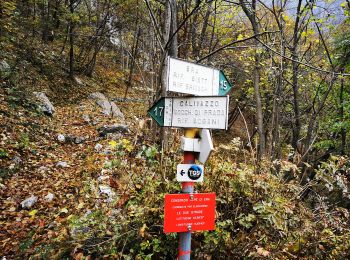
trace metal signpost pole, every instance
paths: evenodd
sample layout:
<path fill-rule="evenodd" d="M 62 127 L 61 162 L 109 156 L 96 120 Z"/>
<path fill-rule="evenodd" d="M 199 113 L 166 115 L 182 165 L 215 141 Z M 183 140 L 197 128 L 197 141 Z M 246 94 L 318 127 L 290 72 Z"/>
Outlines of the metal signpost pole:
<path fill-rule="evenodd" d="M 188 227 L 188 232 L 183 232 L 179 233 L 179 239 L 178 258 L 180 260 L 188 260 L 190 259 L 191 249 L 191 227 Z M 191 164 L 195 163 L 195 154 L 194 152 L 190 152 L 184 151 L 184 164 Z M 182 193 L 193 193 L 194 191 L 194 182 L 182 182 Z M 188 138 L 195 138 L 198 132 L 198 129 L 186 129 L 185 132 L 184 136 Z"/>

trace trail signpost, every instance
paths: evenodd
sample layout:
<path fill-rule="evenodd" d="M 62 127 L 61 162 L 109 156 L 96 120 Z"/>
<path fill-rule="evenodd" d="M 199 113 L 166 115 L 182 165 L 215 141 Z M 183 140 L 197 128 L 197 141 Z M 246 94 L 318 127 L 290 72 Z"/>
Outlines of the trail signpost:
<path fill-rule="evenodd" d="M 227 129 L 229 97 L 227 96 L 208 96 L 204 97 L 168 97 L 162 98 L 149 109 L 148 113 L 160 126 L 164 126 L 186 128 L 224 129 Z"/>
<path fill-rule="evenodd" d="M 228 81 L 224 73 L 220 70 L 197 64 L 182 60 L 169 57 L 168 62 L 167 81 L 168 79 L 167 91 L 173 91 L 173 92 L 189 94 L 200 96 L 206 95 L 213 96 L 224 96 L 231 90 L 232 86 Z"/>
<path fill-rule="evenodd" d="M 215 230 L 215 193 L 194 193 L 194 183 L 204 181 L 204 167 L 194 163 L 197 158 L 203 165 L 209 157 L 211 152 L 214 148 L 209 129 L 228 129 L 228 119 L 229 97 L 227 93 L 231 90 L 232 86 L 222 71 L 212 68 L 173 58 L 168 58 L 167 91 L 195 95 L 183 97 L 162 97 L 148 110 L 148 114 L 162 127 L 169 127 L 186 128 L 185 133 L 181 140 L 181 148 L 184 152 L 183 164 L 177 165 L 177 181 L 181 182 L 182 188 L 182 194 L 165 194 L 164 225 L 164 233 L 179 232 L 178 260 L 189 260 L 191 252 L 191 231 Z"/>

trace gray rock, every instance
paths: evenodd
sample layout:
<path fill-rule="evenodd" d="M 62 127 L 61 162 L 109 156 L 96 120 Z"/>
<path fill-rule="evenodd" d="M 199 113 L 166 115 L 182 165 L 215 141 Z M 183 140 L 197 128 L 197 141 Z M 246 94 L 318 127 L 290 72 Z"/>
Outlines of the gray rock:
<path fill-rule="evenodd" d="M 97 100 L 98 99 L 107 99 L 104 94 L 103 94 L 99 92 L 93 92 L 95 93 L 91 93 L 88 97 L 88 98 Z"/>
<path fill-rule="evenodd" d="M 48 167 L 44 166 L 41 166 L 38 170 L 39 173 L 44 173 L 48 171 L 49 170 Z"/>
<path fill-rule="evenodd" d="M 68 143 L 74 143 L 76 138 L 76 136 L 72 135 L 65 135 L 65 141 Z"/>
<path fill-rule="evenodd" d="M 103 137 L 107 135 L 109 133 L 117 133 L 117 132 L 121 133 L 125 133 L 129 131 L 129 127 L 126 125 L 120 124 L 117 124 L 113 125 L 105 125 L 97 129 L 99 133 L 99 135 Z"/>
<path fill-rule="evenodd" d="M 49 192 L 44 198 L 47 202 L 51 202 L 53 200 L 54 196 L 55 195 Z"/>
<path fill-rule="evenodd" d="M 75 144 L 80 144 L 84 142 L 85 140 L 85 138 L 83 137 L 76 137 L 74 141 Z"/>
<path fill-rule="evenodd" d="M 84 121 L 85 122 L 89 124 L 91 121 L 90 116 L 86 114 L 85 113 L 82 117 Z"/>
<path fill-rule="evenodd" d="M 73 143 L 78 144 L 83 143 L 86 139 L 85 137 L 81 137 L 72 135 L 65 135 L 64 138 L 65 138 L 65 142 L 69 143 Z"/>
<path fill-rule="evenodd" d="M 61 161 L 57 163 L 56 166 L 56 167 L 60 168 L 64 168 L 68 167 L 68 163 L 64 161 Z"/>
<path fill-rule="evenodd" d="M 106 194 L 108 198 L 107 201 L 110 202 L 112 201 L 115 196 L 115 192 L 112 189 L 112 188 L 106 185 L 99 185 L 99 190 L 100 194 Z"/>
<path fill-rule="evenodd" d="M 48 228 L 53 228 L 57 227 L 57 223 L 58 222 L 55 221 L 51 222 L 48 226 Z"/>
<path fill-rule="evenodd" d="M 84 213 L 84 218 L 89 217 L 93 212 L 91 210 L 87 210 L 85 214 Z"/>
<path fill-rule="evenodd" d="M 52 117 L 55 112 L 55 108 L 54 107 L 48 98 L 45 93 L 41 92 L 33 92 L 34 95 L 38 102 L 39 108 L 42 112 Z"/>
<path fill-rule="evenodd" d="M 103 147 L 101 144 L 97 143 L 94 148 L 96 152 L 99 152 Z"/>
<path fill-rule="evenodd" d="M 112 155 L 112 151 L 109 149 L 105 149 L 102 153 L 102 154 L 107 155 Z"/>
<path fill-rule="evenodd" d="M 38 199 L 39 198 L 33 195 L 32 196 L 22 201 L 21 204 L 22 208 L 29 208 L 27 209 L 31 208 L 37 201 Z"/>
<path fill-rule="evenodd" d="M 112 113 L 112 108 L 110 103 L 107 99 L 105 100 L 99 99 L 101 100 L 96 100 L 96 102 L 102 109 L 102 113 L 105 115 L 110 116 Z"/>
<path fill-rule="evenodd" d="M 109 176 L 107 175 L 102 175 L 98 177 L 98 181 L 101 182 L 103 182 L 105 180 L 109 180 Z"/>
<path fill-rule="evenodd" d="M 58 141 L 63 143 L 63 141 L 64 143 L 66 139 L 64 135 L 60 134 L 59 134 L 57 138 Z"/>
<path fill-rule="evenodd" d="M 125 120 L 124 115 L 115 103 L 108 100 L 108 98 L 103 94 L 99 92 L 96 92 L 89 95 L 89 98 L 95 100 L 95 101 L 102 109 L 102 113 L 108 116 L 112 116 L 116 118 L 118 118 L 122 120 Z"/>
<path fill-rule="evenodd" d="M 9 76 L 11 72 L 11 68 L 9 64 L 4 60 L 3 60 L 1 61 L 0 62 L 0 76 L 7 77 Z"/>
<path fill-rule="evenodd" d="M 75 76 L 74 79 L 76 83 L 80 85 L 84 85 L 84 84 L 81 79 Z"/>
<path fill-rule="evenodd" d="M 111 106 L 111 109 L 113 117 L 115 117 L 121 119 L 123 122 L 125 119 L 124 115 L 119 108 L 114 102 L 110 102 Z"/>
<path fill-rule="evenodd" d="M 92 125 L 97 125 L 100 121 L 97 117 L 92 123 Z"/>
<path fill-rule="evenodd" d="M 22 159 L 20 157 L 16 156 L 11 160 L 17 165 L 18 165 L 22 163 Z"/>

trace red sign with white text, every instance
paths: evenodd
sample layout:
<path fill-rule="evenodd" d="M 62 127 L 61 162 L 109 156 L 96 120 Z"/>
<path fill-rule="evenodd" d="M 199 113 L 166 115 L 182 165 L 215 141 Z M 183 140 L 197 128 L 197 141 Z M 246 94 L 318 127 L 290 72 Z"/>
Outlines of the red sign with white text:
<path fill-rule="evenodd" d="M 200 193 L 188 194 L 184 193 L 182 194 L 166 194 L 165 197 L 164 228 L 164 233 L 177 232 L 197 231 L 206 230 L 215 230 L 215 207 L 216 203 L 215 201 L 216 197 L 215 193 Z"/>

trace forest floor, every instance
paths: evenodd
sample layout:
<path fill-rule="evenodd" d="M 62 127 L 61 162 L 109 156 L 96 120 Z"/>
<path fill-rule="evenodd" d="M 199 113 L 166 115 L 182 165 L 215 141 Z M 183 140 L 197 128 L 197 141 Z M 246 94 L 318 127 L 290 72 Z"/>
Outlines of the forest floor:
<path fill-rule="evenodd" d="M 35 79 L 39 87 L 29 83 L 27 89 L 16 91 L 9 88 L 0 88 L 0 113 L 1 131 L 0 135 L 1 147 L 0 163 L 1 167 L 0 176 L 0 245 L 1 251 L 0 256 L 11 258 L 26 254 L 35 254 L 43 243 L 67 235 L 66 223 L 72 215 L 84 214 L 88 208 L 94 208 L 93 202 L 84 191 L 86 187 L 87 176 L 97 179 L 102 168 L 106 156 L 101 152 L 109 145 L 109 141 L 122 138 L 135 141 L 140 121 L 145 117 L 148 106 L 146 101 L 115 102 L 124 114 L 129 131 L 118 135 L 101 138 L 97 130 L 100 126 L 120 123 L 118 119 L 103 115 L 94 101 L 87 98 L 90 93 L 101 91 L 111 98 L 123 97 L 125 90 L 121 74 L 117 74 L 111 70 L 103 73 L 111 75 L 101 82 L 97 82 L 89 78 L 79 84 L 61 76 L 49 81 Z M 34 109 L 28 96 L 31 91 L 46 91 L 57 112 L 52 117 L 46 116 Z M 35 196 L 37 201 L 33 206 L 26 208 L 21 207 L 21 202 L 30 196 Z M 57 139 L 60 134 L 66 136 L 80 137 L 82 141 L 78 144 L 71 140 L 61 142 Z M 139 98 L 132 87 L 127 98 Z M 38 75 L 34 73 L 26 78 L 31 81 Z M 91 122 L 84 120 L 87 114 Z M 58 165 L 59 161 L 68 165 Z M 101 145 L 97 152 L 96 144 Z M 26 70 L 26 75 L 31 74 Z M 109 80 L 115 80 L 112 84 Z"/>

